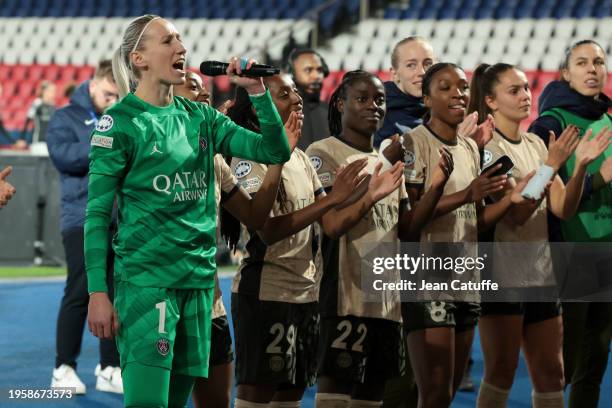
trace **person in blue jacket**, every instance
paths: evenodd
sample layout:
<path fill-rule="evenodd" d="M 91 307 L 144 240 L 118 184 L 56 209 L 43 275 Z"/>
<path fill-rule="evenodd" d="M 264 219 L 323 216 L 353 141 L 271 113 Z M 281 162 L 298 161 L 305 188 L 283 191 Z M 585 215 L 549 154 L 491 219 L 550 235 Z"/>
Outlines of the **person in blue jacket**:
<path fill-rule="evenodd" d="M 421 87 L 422 78 L 431 65 L 435 62 L 434 51 L 431 45 L 422 37 L 413 36 L 402 39 L 394 47 L 391 57 L 391 66 L 392 80 L 384 83 L 386 95 L 387 112 L 382 126 L 374 136 L 374 146 L 378 148 L 383 140 L 397 134 L 401 135 L 422 124 L 426 109 L 423 102 Z"/>
<path fill-rule="evenodd" d="M 88 195 L 88 183 L 90 136 L 103 112 L 118 99 L 118 90 L 113 78 L 110 59 L 100 62 L 92 79 L 84 82 L 75 90 L 68 105 L 56 111 L 50 120 L 47 137 L 47 142 L 50 158 L 60 174 L 61 186 L 61 230 L 67 265 L 67 279 L 57 321 L 56 338 L 56 360 L 50 387 L 69 387 L 75 389 L 76 394 L 85 394 L 86 388 L 76 373 L 77 358 L 80 353 L 84 327 L 87 315 L 89 298 L 84 260 L 84 230 L 85 212 Z M 96 369 L 96 389 L 109 392 L 123 393 L 118 353 L 114 340 L 100 340 L 100 364 Z M 113 262 L 108 262 L 107 279 L 111 288 Z M 108 231 L 110 240 L 113 231 Z"/>

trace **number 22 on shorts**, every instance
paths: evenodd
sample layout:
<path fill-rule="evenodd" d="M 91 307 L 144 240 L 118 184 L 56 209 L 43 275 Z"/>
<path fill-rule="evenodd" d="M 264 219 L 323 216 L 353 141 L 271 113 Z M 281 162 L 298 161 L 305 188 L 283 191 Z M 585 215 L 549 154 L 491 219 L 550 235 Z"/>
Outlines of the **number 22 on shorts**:
<path fill-rule="evenodd" d="M 346 340 L 350 336 L 352 329 L 352 323 L 348 320 L 343 320 L 337 325 L 337 329 L 340 333 L 341 331 L 340 336 L 335 339 L 331 346 L 333 348 L 343 349 L 346 350 L 348 346 Z M 363 353 L 363 343 L 367 335 L 367 327 L 364 323 L 360 323 L 357 328 L 357 334 L 360 336 L 357 341 L 352 345 L 351 350 L 357 352 Z"/>

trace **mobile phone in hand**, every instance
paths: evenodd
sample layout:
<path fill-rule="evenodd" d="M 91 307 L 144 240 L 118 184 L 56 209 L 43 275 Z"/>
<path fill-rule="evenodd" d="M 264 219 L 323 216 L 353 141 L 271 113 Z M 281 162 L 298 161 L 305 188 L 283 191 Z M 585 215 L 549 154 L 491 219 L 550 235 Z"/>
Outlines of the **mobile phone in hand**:
<path fill-rule="evenodd" d="M 491 177 L 500 176 L 510 172 L 514 168 L 514 164 L 508 155 L 504 155 L 500 157 L 494 162 L 482 170 L 483 172 L 490 168 L 492 168 L 501 163 L 501 167 L 493 173 L 488 176 Z"/>

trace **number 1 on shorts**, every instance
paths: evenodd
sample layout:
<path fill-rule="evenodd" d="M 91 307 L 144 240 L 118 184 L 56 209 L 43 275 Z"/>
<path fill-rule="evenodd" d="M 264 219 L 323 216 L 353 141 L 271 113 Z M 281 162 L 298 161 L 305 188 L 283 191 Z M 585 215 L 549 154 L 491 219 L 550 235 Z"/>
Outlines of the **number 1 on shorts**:
<path fill-rule="evenodd" d="M 158 333 L 165 334 L 166 334 L 165 329 L 165 323 L 166 307 L 166 303 L 167 302 L 163 301 L 159 303 L 158 302 L 155 306 L 157 310 L 158 308 L 160 312 L 159 314 L 159 318 Z"/>

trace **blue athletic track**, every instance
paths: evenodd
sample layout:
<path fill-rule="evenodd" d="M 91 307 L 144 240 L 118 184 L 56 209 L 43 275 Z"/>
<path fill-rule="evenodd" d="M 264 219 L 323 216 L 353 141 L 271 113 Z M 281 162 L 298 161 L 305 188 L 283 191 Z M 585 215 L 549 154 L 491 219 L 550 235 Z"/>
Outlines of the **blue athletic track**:
<path fill-rule="evenodd" d="M 80 407 L 122 407 L 122 396 L 95 391 L 94 369 L 98 359 L 98 348 L 96 339 L 86 331 L 78 368 L 78 372 L 88 389 L 87 395 L 61 401 L 24 401 L 18 402 L 7 399 L 8 389 L 45 389 L 49 387 L 55 355 L 55 328 L 58 308 L 63 289 L 63 281 L 54 280 L 28 282 L 8 282 L 0 283 L 0 407 L 55 407 L 59 408 Z M 510 397 L 508 407 L 517 408 L 530 408 L 531 387 L 525 363 L 521 361 Z M 602 388 L 600 407 L 612 407 L 612 357 Z M 473 357 L 475 361 L 473 373 L 475 380 L 479 383 L 483 369 L 483 362 L 478 339 L 475 340 Z M 451 407 L 456 408 L 475 407 L 475 393 L 459 393 Z M 220 281 L 228 311 L 230 278 L 222 278 Z M 310 389 L 306 394 L 302 404 L 304 408 L 313 408 L 314 389 Z"/>

